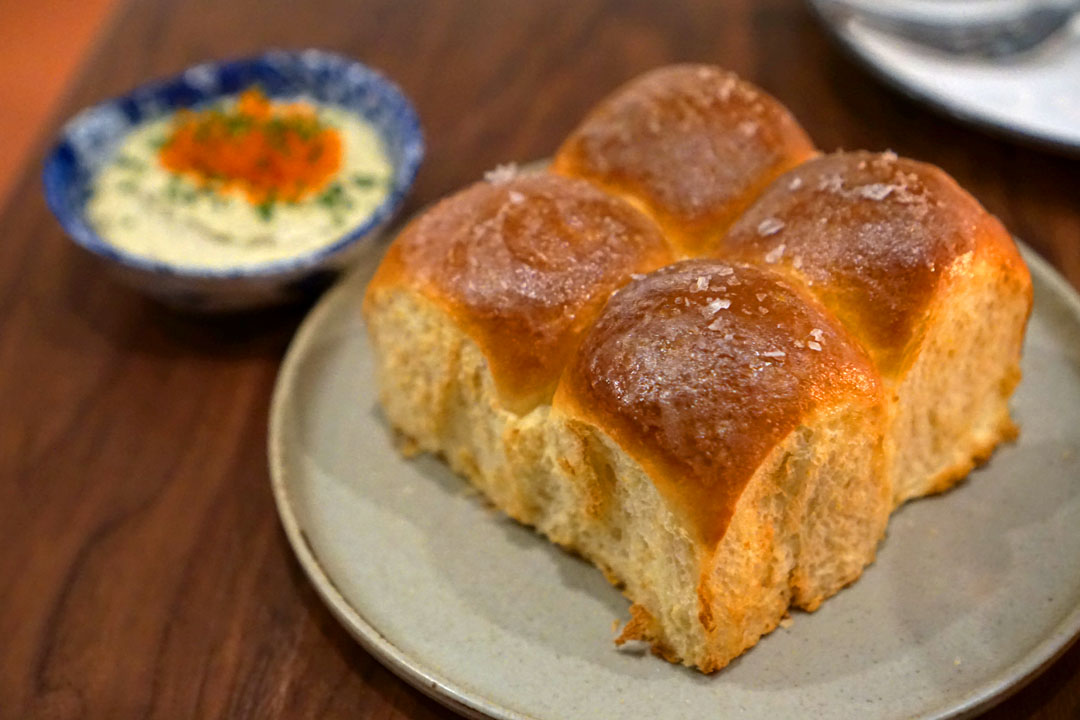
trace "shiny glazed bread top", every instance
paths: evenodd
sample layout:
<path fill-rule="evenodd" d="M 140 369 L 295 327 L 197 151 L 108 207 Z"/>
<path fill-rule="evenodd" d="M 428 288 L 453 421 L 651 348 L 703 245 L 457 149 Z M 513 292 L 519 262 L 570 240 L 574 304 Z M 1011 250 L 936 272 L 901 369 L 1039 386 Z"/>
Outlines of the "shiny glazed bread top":
<path fill-rule="evenodd" d="M 613 291 L 637 273 L 645 273 L 672 261 L 672 255 L 654 223 L 625 202 L 598 189 L 587 182 L 546 173 L 530 173 L 478 183 L 438 203 L 405 228 L 390 247 L 369 288 L 368 301 L 384 288 L 406 286 L 422 293 L 447 311 L 479 346 L 487 360 L 501 399 L 510 410 L 522 413 L 550 399 L 561 372 L 581 338 Z"/>
<path fill-rule="evenodd" d="M 659 68 L 631 81 L 600 103 L 565 141 L 555 157 L 554 171 L 589 179 L 609 191 L 627 197 L 653 215 L 681 255 L 694 255 L 707 251 L 764 187 L 781 173 L 814 155 L 813 143 L 785 107 L 769 95 L 730 72 L 706 65 L 676 65 Z"/>
<path fill-rule="evenodd" d="M 889 153 L 859 152 L 829 154 L 809 161 L 778 178 L 731 228 L 716 253 L 723 258 L 768 265 L 801 279 L 835 313 L 865 346 L 886 378 L 901 373 L 911 359 L 943 284 L 977 254 L 1014 272 L 1027 273 L 1012 240 L 1001 224 L 941 169 Z"/>
<path fill-rule="evenodd" d="M 701 542 L 713 544 L 723 536 L 740 494 L 769 452 L 822 406 L 855 402 L 870 406 L 881 402 L 879 378 L 869 359 L 831 315 L 812 298 L 776 274 L 754 266 L 698 259 L 679 262 L 631 282 L 614 295 L 565 372 L 553 405 L 575 418 L 602 428 L 647 471 L 663 495 L 689 519 Z"/>

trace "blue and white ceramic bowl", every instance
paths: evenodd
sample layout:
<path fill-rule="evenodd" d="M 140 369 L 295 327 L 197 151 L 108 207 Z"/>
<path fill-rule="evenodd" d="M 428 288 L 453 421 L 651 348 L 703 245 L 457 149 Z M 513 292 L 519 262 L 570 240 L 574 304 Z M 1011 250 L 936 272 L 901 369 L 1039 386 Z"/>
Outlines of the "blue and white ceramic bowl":
<path fill-rule="evenodd" d="M 172 305 L 200 311 L 230 311 L 291 301 L 324 284 L 367 247 L 398 211 L 415 178 L 424 153 L 422 133 L 416 111 L 401 91 L 382 75 L 356 61 L 319 50 L 271 51 L 253 58 L 201 64 L 171 78 L 137 88 L 131 92 L 82 111 L 65 125 L 45 164 L 43 179 L 47 203 L 67 233 L 77 244 L 104 260 L 126 283 Z M 304 96 L 356 113 L 375 128 L 382 140 L 394 170 L 388 196 L 363 223 L 348 230 L 333 243 L 287 259 L 235 268 L 211 269 L 175 265 L 136 256 L 105 241 L 88 222 L 85 213 L 92 178 L 110 158 L 129 131 L 146 121 L 240 92 L 256 83 L 270 97 Z"/>

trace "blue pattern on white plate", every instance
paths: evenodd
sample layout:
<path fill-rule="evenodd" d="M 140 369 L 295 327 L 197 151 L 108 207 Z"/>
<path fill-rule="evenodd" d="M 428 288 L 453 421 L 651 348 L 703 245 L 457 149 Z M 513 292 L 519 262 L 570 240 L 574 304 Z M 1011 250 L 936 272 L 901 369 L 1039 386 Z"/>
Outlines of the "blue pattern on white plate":
<path fill-rule="evenodd" d="M 415 110 L 396 85 L 377 72 L 356 61 L 324 51 L 310 49 L 301 51 L 270 51 L 257 57 L 196 65 L 171 78 L 138 87 L 131 92 L 82 111 L 66 124 L 45 163 L 43 179 L 47 203 L 67 233 L 81 246 L 106 260 L 124 281 L 167 302 L 201 310 L 239 309 L 289 300 L 311 284 L 304 280 L 310 275 L 325 277 L 327 270 L 341 269 L 364 243 L 357 242 L 380 231 L 398 211 L 414 181 L 424 154 L 422 131 Z M 240 92 L 257 83 L 269 97 L 303 96 L 359 114 L 374 127 L 381 138 L 395 172 L 387 197 L 365 221 L 329 245 L 291 258 L 243 267 L 220 269 L 180 266 L 140 257 L 111 245 L 92 228 L 84 213 L 92 178 L 107 162 L 129 132 L 142 123 L 187 107 L 198 105 Z"/>

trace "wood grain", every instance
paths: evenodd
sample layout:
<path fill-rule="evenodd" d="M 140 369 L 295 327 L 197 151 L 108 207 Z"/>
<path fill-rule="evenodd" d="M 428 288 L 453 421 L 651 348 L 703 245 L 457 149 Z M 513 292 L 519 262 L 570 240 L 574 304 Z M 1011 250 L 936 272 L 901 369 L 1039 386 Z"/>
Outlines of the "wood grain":
<path fill-rule="evenodd" d="M 449 713 L 397 679 L 355 644 L 318 601 L 291 555 L 275 515 L 264 456 L 269 395 L 285 346 L 306 308 L 215 320 L 179 316 L 113 283 L 94 262 L 66 240 L 44 205 L 39 186 L 40 147 L 0 219 L 0 633 L 0 718 L 360 717 L 441 718 Z M 886 89 L 834 48 L 797 0 L 629 0 L 391 0 L 288 2 L 146 0 L 126 7 L 65 104 L 65 113 L 206 58 L 242 55 L 270 47 L 318 46 L 356 56 L 392 75 L 415 101 L 427 131 L 430 150 L 410 203 L 413 209 L 467 182 L 498 163 L 547 156 L 586 109 L 613 86 L 656 64 L 682 60 L 710 61 L 734 69 L 784 100 L 823 148 L 885 148 L 942 165 L 1076 284 L 1080 284 L 1080 210 L 1075 196 L 1080 163 L 984 135 L 934 114 Z M 1075 718 L 1080 716 L 1080 646 L 1075 647 L 986 718 Z"/>

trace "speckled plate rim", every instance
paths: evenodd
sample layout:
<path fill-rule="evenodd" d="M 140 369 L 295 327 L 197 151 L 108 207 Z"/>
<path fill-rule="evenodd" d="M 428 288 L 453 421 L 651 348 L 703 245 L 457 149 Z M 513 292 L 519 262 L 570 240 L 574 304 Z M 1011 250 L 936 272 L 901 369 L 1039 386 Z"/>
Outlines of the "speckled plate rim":
<path fill-rule="evenodd" d="M 448 708 L 468 718 L 506 720 L 537 720 L 533 716 L 522 714 L 464 689 L 451 678 L 434 670 L 424 658 L 411 656 L 393 644 L 345 598 L 315 553 L 290 499 L 284 458 L 286 451 L 283 435 L 289 396 L 302 361 L 318 339 L 328 318 L 339 304 L 346 301 L 357 290 L 345 279 L 325 294 L 301 324 L 288 349 L 276 381 L 270 408 L 268 434 L 268 457 L 273 495 L 281 522 L 293 551 L 316 591 L 334 616 L 357 641 L 386 667 L 414 687 Z M 954 720 L 972 717 L 992 707 L 1015 693 L 1061 656 L 1080 637 L 1080 608 L 1079 604 L 1033 648 L 1005 672 L 991 677 L 948 707 L 927 708 L 925 713 L 912 717 L 924 720 Z M 1023 242 L 1016 240 L 1036 284 L 1043 284 L 1065 307 L 1080 325 L 1080 296 L 1054 268 Z M 356 272 L 363 272 L 364 265 L 377 259 L 380 248 L 369 258 L 357 264 Z"/>
<path fill-rule="evenodd" d="M 945 93 L 937 93 L 913 83 L 908 82 L 894 74 L 874 57 L 853 34 L 847 30 L 845 21 L 839 20 L 823 6 L 820 0 L 807 0 L 807 5 L 830 36 L 841 48 L 886 85 L 910 99 L 927 105 L 959 122 L 980 128 L 992 135 L 1012 139 L 1053 152 L 1073 156 L 1080 155 L 1080 145 L 1048 133 L 1015 125 L 1010 125 L 987 117 Z"/>

